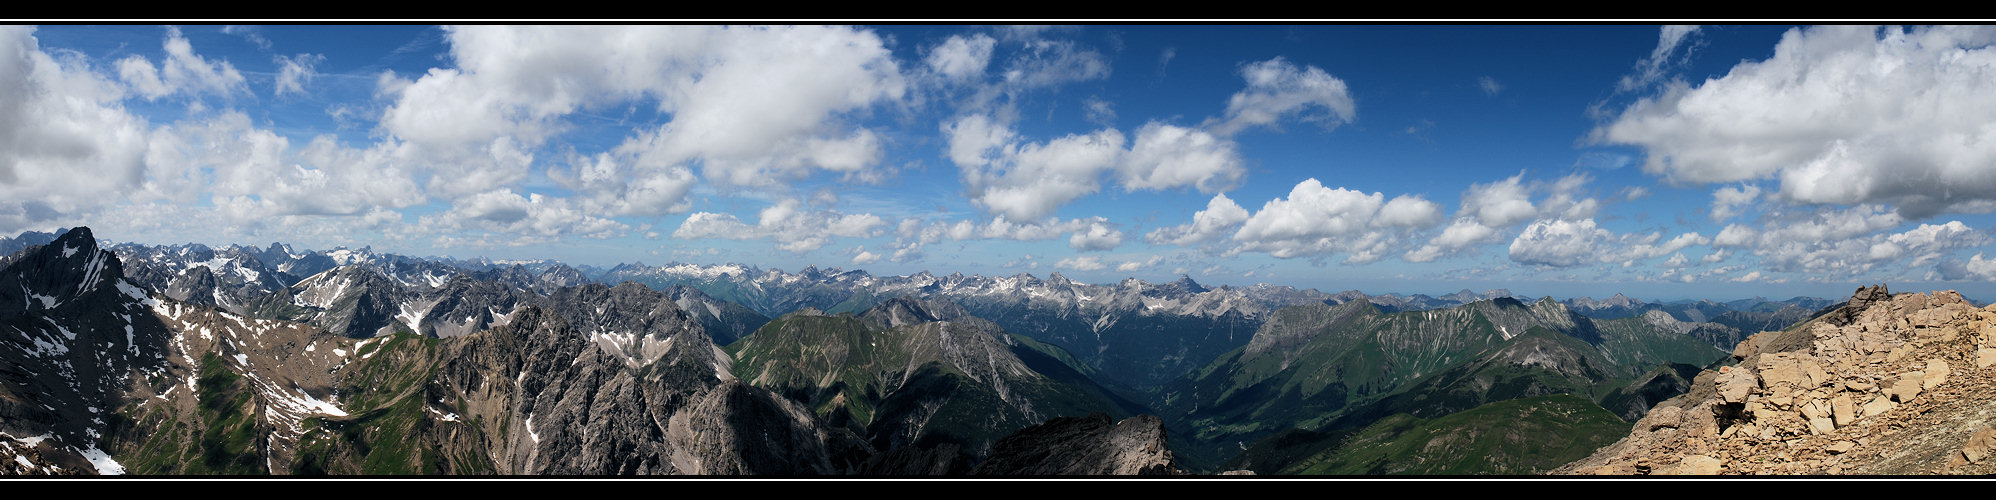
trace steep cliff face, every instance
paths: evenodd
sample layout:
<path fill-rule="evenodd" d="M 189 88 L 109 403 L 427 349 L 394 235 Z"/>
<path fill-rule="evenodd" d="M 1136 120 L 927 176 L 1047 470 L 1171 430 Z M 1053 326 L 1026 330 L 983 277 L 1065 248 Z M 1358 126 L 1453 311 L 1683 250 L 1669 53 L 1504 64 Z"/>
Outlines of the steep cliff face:
<path fill-rule="evenodd" d="M 1996 432 L 1996 307 L 1976 309 L 1952 291 L 1892 294 L 1881 286 L 1860 288 L 1846 304 L 1790 329 L 1757 334 L 1740 343 L 1732 355 L 1738 364 L 1697 374 L 1690 392 L 1659 404 L 1641 419 L 1628 437 L 1554 473 L 1570 474 L 1996 474 L 1991 438 Z"/>

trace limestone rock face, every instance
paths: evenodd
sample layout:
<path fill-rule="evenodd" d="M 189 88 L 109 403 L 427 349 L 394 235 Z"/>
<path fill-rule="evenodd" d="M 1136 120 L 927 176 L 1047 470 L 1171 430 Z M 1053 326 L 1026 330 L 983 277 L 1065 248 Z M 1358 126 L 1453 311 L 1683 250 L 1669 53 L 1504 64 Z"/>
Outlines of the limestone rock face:
<path fill-rule="evenodd" d="M 1750 336 L 1733 349 L 1735 364 L 1699 375 L 1697 383 L 1707 385 L 1657 405 L 1625 439 L 1553 472 L 1560 474 L 1983 474 L 1996 473 L 1996 426 L 1996 376 L 1986 353 L 1996 348 L 1996 306 L 1978 310 L 1953 291 L 1890 294 L 1883 285 L 1859 288 L 1848 302 L 1800 325 Z M 1700 427 L 1711 432 L 1685 432 Z"/>
<path fill-rule="evenodd" d="M 995 442 L 991 457 L 970 472 L 974 475 L 1180 475 L 1166 444 L 1162 420 L 1154 416 L 1142 415 L 1113 423 L 1105 413 L 1095 413 L 1085 417 L 1061 417 L 1024 429 Z"/>

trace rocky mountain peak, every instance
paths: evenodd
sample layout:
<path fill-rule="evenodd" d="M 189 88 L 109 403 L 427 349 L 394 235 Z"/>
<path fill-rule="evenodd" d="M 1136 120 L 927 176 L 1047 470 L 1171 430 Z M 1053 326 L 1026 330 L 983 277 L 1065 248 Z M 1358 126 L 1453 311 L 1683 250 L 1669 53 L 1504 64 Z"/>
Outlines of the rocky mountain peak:
<path fill-rule="evenodd" d="M 875 327 L 885 329 L 907 325 L 941 321 L 948 321 L 971 315 L 960 306 L 947 300 L 939 299 L 923 300 L 904 297 L 897 297 L 883 302 L 861 314 L 862 319 Z"/>
<path fill-rule="evenodd" d="M 1637 424 L 1629 436 L 1557 471 L 1568 474 L 1985 474 L 1996 472 L 1996 427 L 1989 423 L 1996 414 L 1996 379 L 1988 368 L 1996 365 L 1996 308 L 1975 308 L 1953 291 L 1891 294 L 1882 286 L 1859 288 L 1846 304 L 1789 329 L 1759 333 L 1741 342 L 1732 355 L 1738 364 L 1697 374 L 1690 392 L 1655 405 Z"/>
<path fill-rule="evenodd" d="M 123 277 L 122 263 L 111 253 L 100 248 L 88 227 L 76 227 L 14 263 L 13 267 L 18 271 L 22 289 L 32 300 L 29 307 L 51 308 L 100 288 L 112 286 L 111 283 Z"/>

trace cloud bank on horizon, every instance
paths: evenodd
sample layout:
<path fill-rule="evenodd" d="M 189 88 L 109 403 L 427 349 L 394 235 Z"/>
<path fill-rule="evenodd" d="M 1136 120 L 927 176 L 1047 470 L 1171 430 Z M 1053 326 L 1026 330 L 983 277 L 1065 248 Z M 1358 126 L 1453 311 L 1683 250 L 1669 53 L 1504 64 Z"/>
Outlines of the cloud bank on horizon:
<path fill-rule="evenodd" d="M 1187 276 L 1218 283 L 1268 282 L 1326 289 L 1454 290 L 1458 283 L 1554 283 L 1678 295 L 1717 284 L 1754 292 L 1835 295 L 1854 282 L 1932 282 L 1973 292 L 1996 280 L 1991 211 L 1996 213 L 1996 27 L 1120 27 L 318 26 L 46 27 L 0 26 L 0 234 L 88 224 L 106 238 L 154 243 L 292 243 L 311 248 L 366 245 L 407 254 L 559 259 L 596 265 L 637 261 L 740 262 L 768 267 L 863 266 L 875 272 L 1062 273 L 1085 280 Z"/>

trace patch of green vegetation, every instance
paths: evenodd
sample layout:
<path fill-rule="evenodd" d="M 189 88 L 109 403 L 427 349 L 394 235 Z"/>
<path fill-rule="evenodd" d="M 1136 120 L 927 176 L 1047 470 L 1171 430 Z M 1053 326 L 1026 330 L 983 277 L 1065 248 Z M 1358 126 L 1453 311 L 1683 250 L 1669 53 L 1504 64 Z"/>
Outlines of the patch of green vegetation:
<path fill-rule="evenodd" d="M 118 457 L 130 473 L 137 475 L 182 474 L 207 475 L 246 475 L 267 474 L 260 444 L 261 435 L 252 388 L 247 379 L 231 371 L 219 355 L 211 352 L 200 357 L 194 415 L 179 415 L 170 404 L 151 404 L 141 410 L 135 407 L 131 410 L 140 414 L 128 425 L 145 436 L 135 449 Z"/>
<path fill-rule="evenodd" d="M 439 340 L 400 333 L 374 340 L 360 352 L 374 352 L 373 356 L 358 363 L 342 381 L 340 393 L 351 415 L 344 417 L 312 417 L 304 422 L 305 433 L 300 439 L 298 460 L 291 471 L 301 474 L 354 474 L 387 475 L 440 474 L 453 471 L 492 471 L 491 463 L 474 450 L 460 450 L 447 458 L 437 440 L 437 425 L 460 425 L 434 422 L 426 407 L 427 385 L 435 374 Z M 465 406 L 460 397 L 458 407 Z"/>
<path fill-rule="evenodd" d="M 1282 474 L 1345 475 L 1403 474 L 1420 475 L 1519 475 L 1540 473 L 1581 458 L 1627 434 L 1631 425 L 1590 401 L 1579 396 L 1560 394 L 1493 403 L 1434 419 L 1422 419 L 1403 414 L 1384 418 L 1354 433 L 1333 436 L 1336 444 L 1274 472 Z"/>

